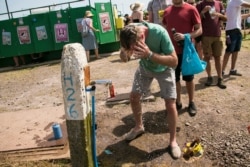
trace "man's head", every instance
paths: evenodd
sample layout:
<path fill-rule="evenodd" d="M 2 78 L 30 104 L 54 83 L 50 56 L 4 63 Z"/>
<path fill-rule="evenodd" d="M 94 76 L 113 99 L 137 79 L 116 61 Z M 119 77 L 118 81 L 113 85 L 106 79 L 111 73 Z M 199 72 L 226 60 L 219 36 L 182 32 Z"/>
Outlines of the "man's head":
<path fill-rule="evenodd" d="M 123 28 L 120 33 L 120 42 L 122 47 L 127 51 L 132 51 L 137 42 L 140 38 L 142 33 L 139 27 L 139 26 L 134 25 L 132 24 L 133 25 L 128 25 Z"/>

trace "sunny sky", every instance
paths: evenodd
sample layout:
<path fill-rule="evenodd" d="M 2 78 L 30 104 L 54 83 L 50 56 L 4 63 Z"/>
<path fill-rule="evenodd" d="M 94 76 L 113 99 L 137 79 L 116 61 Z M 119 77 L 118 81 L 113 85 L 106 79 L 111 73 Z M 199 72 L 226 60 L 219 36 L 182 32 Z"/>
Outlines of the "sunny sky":
<path fill-rule="evenodd" d="M 15 11 L 22 10 L 44 6 L 50 5 L 67 2 L 73 2 L 77 0 L 48 0 L 50 1 L 44 0 L 0 0 L 0 14 L 3 13 L 7 13 L 7 9 L 5 1 L 6 3 L 7 1 L 9 12 L 13 12 Z M 120 11 L 123 14 L 127 13 L 130 14 L 131 12 L 130 7 L 129 9 L 130 4 L 134 3 L 136 1 L 134 0 L 91 0 L 91 6 L 94 6 L 94 3 L 97 2 L 109 2 L 111 1 L 113 5 L 116 4 L 119 12 Z M 79 1 L 80 1 L 76 3 L 72 3 L 71 7 L 74 7 L 85 6 L 89 4 L 89 0 Z M 19 17 L 28 15 L 29 12 L 28 11 L 26 12 L 22 12 L 14 14 L 13 13 L 13 17 Z M 150 0 L 142 0 L 139 2 L 143 2 L 144 6 L 144 8 L 145 10 L 149 1 Z M 0 15 L 0 20 L 3 20 L 8 19 L 8 15 Z M 68 6 L 63 6 L 57 5 L 55 9 L 57 10 L 66 8 Z"/>

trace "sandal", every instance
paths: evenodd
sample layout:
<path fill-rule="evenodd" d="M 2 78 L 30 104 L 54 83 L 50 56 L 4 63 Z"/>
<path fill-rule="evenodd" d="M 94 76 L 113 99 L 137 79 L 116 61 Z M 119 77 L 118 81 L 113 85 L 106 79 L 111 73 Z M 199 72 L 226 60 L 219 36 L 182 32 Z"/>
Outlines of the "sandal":
<path fill-rule="evenodd" d="M 131 129 L 131 131 L 126 135 L 125 140 L 129 141 L 133 140 L 144 133 L 144 131 L 145 133 L 144 128 L 139 129 L 141 130 L 136 131 L 133 129 L 135 128 Z"/>
<path fill-rule="evenodd" d="M 175 159 L 177 159 L 181 157 L 181 150 L 179 146 L 178 145 L 173 147 L 169 146 L 170 150 L 170 155 Z"/>

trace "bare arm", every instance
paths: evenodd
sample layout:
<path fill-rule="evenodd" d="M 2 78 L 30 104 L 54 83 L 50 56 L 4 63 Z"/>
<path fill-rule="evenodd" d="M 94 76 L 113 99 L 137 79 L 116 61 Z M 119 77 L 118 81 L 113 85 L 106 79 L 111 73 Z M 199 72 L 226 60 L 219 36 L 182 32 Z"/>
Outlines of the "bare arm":
<path fill-rule="evenodd" d="M 190 33 L 191 38 L 195 38 L 201 35 L 202 35 L 202 28 L 201 24 L 198 24 L 194 25 L 194 31 Z"/>
<path fill-rule="evenodd" d="M 150 59 L 152 61 L 162 65 L 165 65 L 169 67 L 176 67 L 178 63 L 178 59 L 175 51 L 167 55 L 162 55 L 155 53 L 152 52 L 144 42 L 140 41 L 136 44 L 134 52 L 134 57 L 139 58 Z"/>

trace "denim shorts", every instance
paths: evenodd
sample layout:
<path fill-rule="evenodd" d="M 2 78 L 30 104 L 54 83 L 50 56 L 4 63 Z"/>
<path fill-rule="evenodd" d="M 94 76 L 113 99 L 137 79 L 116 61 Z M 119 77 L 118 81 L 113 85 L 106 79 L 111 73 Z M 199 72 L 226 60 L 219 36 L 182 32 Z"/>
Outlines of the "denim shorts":
<path fill-rule="evenodd" d="M 229 35 L 230 37 L 230 41 L 231 41 L 230 43 L 226 43 L 227 49 L 226 47 L 226 52 L 231 52 L 229 53 L 236 52 L 240 51 L 242 40 L 242 34 L 240 30 L 238 29 L 234 29 L 232 30 L 227 30 L 226 32 L 226 36 Z"/>
<path fill-rule="evenodd" d="M 149 91 L 150 86 L 154 78 L 155 79 L 159 82 L 158 83 L 160 88 L 160 93 L 162 98 L 167 99 L 176 99 L 176 88 L 175 77 L 175 73 L 173 68 L 167 68 L 165 71 L 161 72 L 158 73 L 149 71 L 145 69 L 140 65 L 137 69 L 135 74 L 133 83 L 132 92 L 136 92 L 142 95 L 143 96 L 147 96 Z"/>
<path fill-rule="evenodd" d="M 177 82 L 181 81 L 180 80 L 181 72 L 181 67 L 183 54 L 179 54 L 177 55 L 178 57 L 178 64 L 175 70 L 176 83 Z M 184 76 L 181 78 L 185 81 L 189 82 L 193 80 L 194 79 L 194 75 L 186 75 L 188 76 Z"/>

